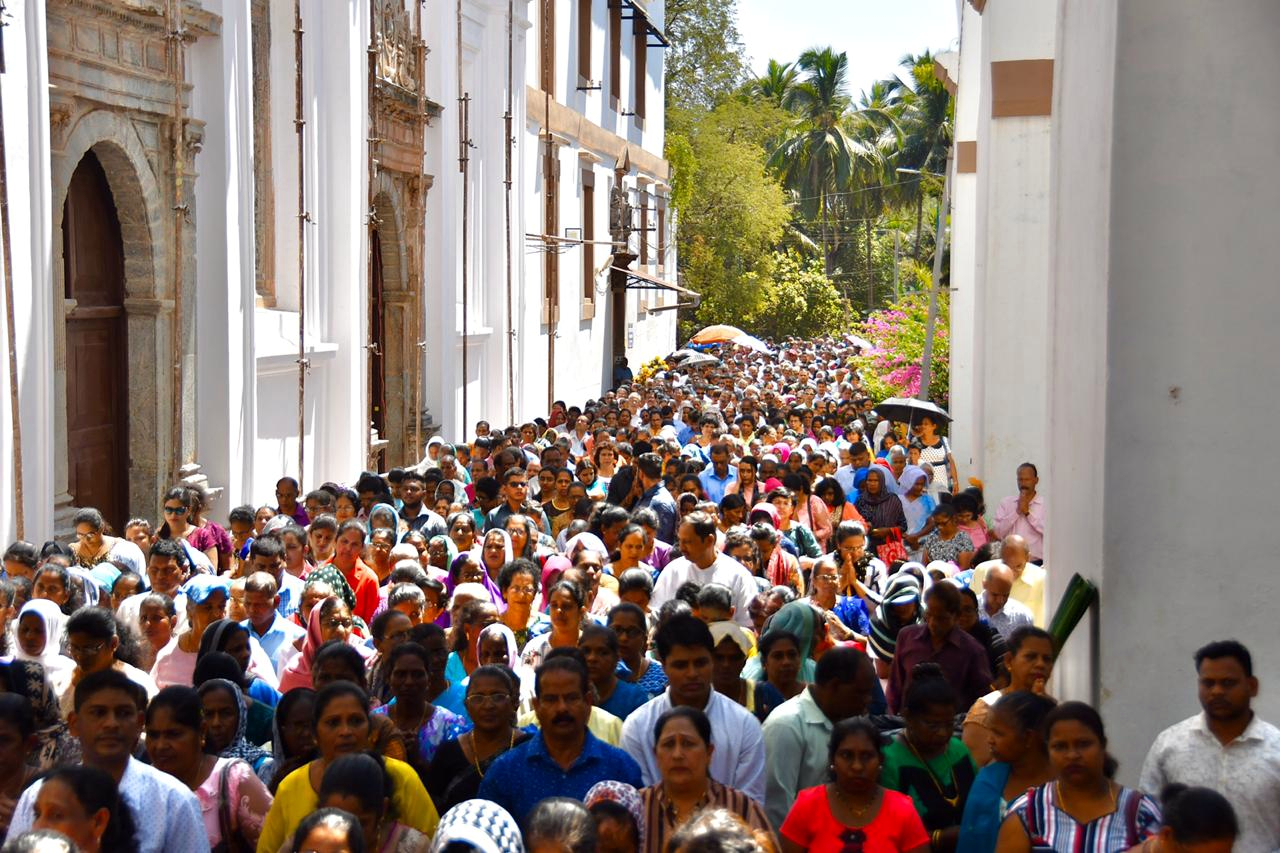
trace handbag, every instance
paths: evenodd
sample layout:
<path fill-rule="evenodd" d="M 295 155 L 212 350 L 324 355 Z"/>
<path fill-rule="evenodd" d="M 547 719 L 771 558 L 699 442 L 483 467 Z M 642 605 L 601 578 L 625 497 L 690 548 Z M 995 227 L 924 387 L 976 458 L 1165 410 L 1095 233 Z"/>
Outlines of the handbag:
<path fill-rule="evenodd" d="M 245 845 L 238 832 L 233 826 L 228 778 L 230 769 L 238 762 L 234 760 L 228 762 L 221 770 L 219 782 L 218 809 L 218 817 L 221 839 L 219 843 L 213 847 L 211 853 L 249 853 L 250 848 Z"/>
<path fill-rule="evenodd" d="M 885 543 L 876 549 L 877 557 L 888 566 L 897 561 L 907 561 L 908 553 L 903 542 L 901 532 L 895 527 L 886 538 Z"/>

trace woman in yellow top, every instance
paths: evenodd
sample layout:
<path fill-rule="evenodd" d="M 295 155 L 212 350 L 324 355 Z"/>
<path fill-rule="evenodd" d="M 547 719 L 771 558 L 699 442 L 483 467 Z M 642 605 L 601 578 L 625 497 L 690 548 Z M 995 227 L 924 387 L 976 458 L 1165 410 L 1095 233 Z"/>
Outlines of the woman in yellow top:
<path fill-rule="evenodd" d="M 318 757 L 282 779 L 264 824 L 257 848 L 258 853 L 277 853 L 305 817 L 319 807 L 318 793 L 326 768 L 340 756 L 356 753 L 367 747 L 370 730 L 369 698 L 363 689 L 349 682 L 335 682 L 321 689 L 315 700 L 314 725 Z M 384 763 L 392 784 L 392 797 L 399 823 L 433 837 L 439 818 L 436 809 L 416 772 L 405 762 L 387 758 Z"/>

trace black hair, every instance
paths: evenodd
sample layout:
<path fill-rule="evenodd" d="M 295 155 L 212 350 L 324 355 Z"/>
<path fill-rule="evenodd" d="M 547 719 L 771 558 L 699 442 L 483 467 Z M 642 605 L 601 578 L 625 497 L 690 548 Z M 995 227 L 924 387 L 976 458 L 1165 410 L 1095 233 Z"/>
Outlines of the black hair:
<path fill-rule="evenodd" d="M 941 602 L 947 611 L 954 616 L 959 614 L 961 607 L 961 599 L 960 592 L 956 585 L 948 582 L 935 583 L 925 592 L 924 599 L 926 603 L 935 599 Z"/>
<path fill-rule="evenodd" d="M 761 638 L 759 644 L 759 653 L 762 664 L 766 661 L 774 646 L 781 641 L 789 641 L 794 644 L 798 653 L 801 648 L 801 643 L 797 635 L 790 631 L 775 629 L 766 631 Z"/>
<path fill-rule="evenodd" d="M 1163 826 L 1171 828 L 1175 843 L 1181 846 L 1190 846 L 1214 841 L 1235 840 L 1239 833 L 1239 822 L 1231 804 L 1220 792 L 1204 787 L 1192 787 L 1177 783 L 1171 783 L 1162 790 L 1160 795 Z"/>
<path fill-rule="evenodd" d="M 668 723 L 676 719 L 687 719 L 706 746 L 712 746 L 712 728 L 709 719 L 701 709 L 688 706 L 674 706 L 659 716 L 654 725 L 653 732 L 653 738 L 655 745 L 661 738 L 662 733 Z"/>
<path fill-rule="evenodd" d="M 947 680 L 940 665 L 933 662 L 923 662 L 915 665 L 910 674 L 910 682 L 906 689 L 903 701 L 903 714 L 918 715 L 926 713 L 930 707 L 942 705 L 949 706 L 954 714 L 959 701 L 956 691 Z"/>
<path fill-rule="evenodd" d="M 285 554 L 285 549 L 282 540 L 274 535 L 263 535 L 253 540 L 249 553 L 250 557 L 260 556 L 268 559 L 283 558 Z"/>
<path fill-rule="evenodd" d="M 1038 731 L 1043 739 L 1046 732 L 1043 727 L 1046 717 L 1057 705 L 1056 701 L 1041 694 L 1036 694 L 1029 691 L 1013 691 L 1000 698 L 991 709 L 992 714 L 998 713 L 1016 724 L 1020 731 Z"/>
<path fill-rule="evenodd" d="M 698 600 L 702 585 L 690 580 L 683 583 L 677 588 L 674 594 L 674 599 L 687 603 L 692 610 L 698 607 Z"/>
<path fill-rule="evenodd" d="M 159 710 L 168 709 L 175 722 L 182 727 L 197 731 L 201 731 L 203 715 L 201 701 L 197 690 L 192 687 L 180 685 L 171 685 L 160 690 L 150 701 L 146 709 L 146 723 L 150 726 Z"/>
<path fill-rule="evenodd" d="M 552 596 L 559 591 L 564 591 L 570 594 L 579 608 L 584 607 L 585 597 L 584 592 L 580 586 L 572 581 L 564 580 L 560 580 L 551 585 L 546 594 L 546 600 L 549 602 Z"/>
<path fill-rule="evenodd" d="M 580 678 L 582 691 L 585 697 L 590 691 L 588 671 L 585 664 L 585 659 L 581 652 L 575 647 L 562 647 L 554 649 L 545 657 L 544 661 L 535 672 L 535 695 L 541 698 L 541 685 L 543 677 L 547 673 L 556 671 L 572 673 Z"/>
<path fill-rule="evenodd" d="M 835 682 L 847 684 L 855 682 L 861 673 L 874 669 L 868 656 L 857 649 L 847 646 L 836 646 L 825 653 L 818 659 L 815 669 L 814 682 L 820 686 Z"/>
<path fill-rule="evenodd" d="M 440 626 L 433 623 L 422 623 L 411 628 L 408 637 L 410 641 L 415 642 L 425 647 L 426 641 L 438 637 L 443 638 L 446 634 L 445 630 Z"/>
<path fill-rule="evenodd" d="M 584 641 L 590 638 L 598 638 L 603 640 L 610 651 L 616 656 L 619 652 L 619 648 L 617 634 L 610 628 L 593 622 L 582 627 L 579 639 L 579 646 Z"/>
<path fill-rule="evenodd" d="M 65 633 L 68 637 L 73 633 L 82 633 L 95 640 L 109 640 L 113 637 L 119 636 L 119 622 L 112 612 L 103 608 L 91 607 L 84 607 L 70 616 L 65 625 Z"/>
<path fill-rule="evenodd" d="M 108 668 L 85 676 L 74 688 L 74 710 L 79 713 L 84 704 L 95 694 L 109 690 L 116 690 L 131 695 L 140 711 L 146 707 L 147 701 L 143 689 L 122 673 L 114 669 Z"/>
<path fill-rule="evenodd" d="M 478 678 L 490 677 L 502 681 L 510 693 L 518 694 L 518 682 L 514 673 L 509 667 L 491 664 L 477 667 L 472 673 L 468 681 L 467 693 Z"/>
<path fill-rule="evenodd" d="M 715 582 L 709 582 L 698 590 L 697 597 L 697 604 L 700 609 L 706 607 L 727 611 L 733 609 L 733 591 L 725 585 Z"/>
<path fill-rule="evenodd" d="M 692 615 L 693 609 L 691 605 L 686 601 L 676 598 L 672 598 L 661 605 L 658 610 L 657 617 L 657 627 L 660 628 L 672 619 L 679 616 Z"/>
<path fill-rule="evenodd" d="M 524 846 L 531 851 L 544 841 L 567 853 L 591 853 L 597 849 L 597 833 L 593 817 L 580 801 L 563 797 L 550 797 L 539 802 L 524 819 Z"/>
<path fill-rule="evenodd" d="M 198 659 L 193 672 L 192 683 L 198 687 L 213 679 L 224 679 L 243 687 L 248 683 L 249 679 L 241 668 L 239 663 L 228 653 L 221 651 L 211 651 Z"/>
<path fill-rule="evenodd" d="M 430 655 L 424 647 L 417 643 L 410 641 L 406 641 L 398 645 L 388 653 L 385 666 L 385 671 L 389 676 L 399 658 L 407 656 L 414 656 L 420 659 L 427 672 L 431 671 Z"/>
<path fill-rule="evenodd" d="M 255 509 L 250 505 L 242 505 L 231 509 L 228 515 L 228 523 L 233 524 L 237 522 L 252 525 L 254 522 Z M 308 499 L 312 496 L 308 494 Z M 328 495 L 328 492 L 322 494 Z M 331 497 L 327 498 L 331 501 Z M 318 493 L 312 493 L 313 495 Z"/>
<path fill-rule="evenodd" d="M 630 615 L 638 621 L 642 628 L 647 627 L 647 621 L 646 616 L 642 608 L 635 604 L 630 602 L 623 602 L 610 609 L 607 615 L 606 624 L 611 626 L 618 615 Z M 630 573 L 624 572 L 623 577 Z"/>
<path fill-rule="evenodd" d="M 1047 631 L 1033 625 L 1025 625 L 1017 628 L 1012 631 L 1006 641 L 1007 651 L 1012 656 L 1016 656 L 1024 644 L 1030 640 L 1043 640 L 1049 643 L 1056 653 L 1056 644 L 1051 634 Z"/>
<path fill-rule="evenodd" d="M 401 611 L 393 609 L 389 597 L 388 602 L 388 608 L 376 616 L 370 625 L 371 632 L 375 641 L 380 641 L 385 637 L 386 629 L 389 622 L 398 615 L 405 616 Z"/>
<path fill-rule="evenodd" d="M 1047 714 L 1042 724 L 1047 742 L 1054 725 L 1060 722 L 1071 721 L 1078 722 L 1093 732 L 1105 750 L 1107 743 L 1104 724 L 1100 715 L 1094 708 L 1084 702 L 1069 701 L 1060 704 Z M 1118 768 L 1118 762 L 1107 752 L 1104 762 L 1104 775 L 1108 778 L 1113 778 Z"/>
<path fill-rule="evenodd" d="M 357 752 L 338 757 L 324 770 L 318 795 L 318 803 L 322 803 L 331 795 L 355 797 L 366 810 L 373 811 L 380 816 L 396 817 L 394 802 L 394 786 L 381 757 L 373 752 Z"/>
<path fill-rule="evenodd" d="M 315 693 L 315 700 L 313 710 L 313 726 L 318 726 L 322 714 L 329 704 L 338 699 L 346 697 L 351 697 L 357 699 L 359 706 L 365 710 L 367 717 L 369 706 L 369 695 L 361 685 L 348 681 L 336 681 L 327 685 Z"/>
<path fill-rule="evenodd" d="M 624 571 L 617 579 L 619 596 L 634 591 L 641 591 L 647 596 L 652 596 L 654 586 L 651 574 L 643 569 L 635 568 Z"/>
<path fill-rule="evenodd" d="M 849 737 L 858 734 L 865 736 L 876 751 L 878 757 L 883 761 L 883 743 L 879 730 L 869 718 L 861 716 L 855 716 L 838 721 L 833 727 L 828 746 L 828 756 L 829 764 L 833 764 L 841 743 Z"/>
<path fill-rule="evenodd" d="M 366 678 L 364 659 L 356 649 L 348 643 L 335 639 L 322 644 L 313 659 L 312 670 L 313 676 L 321 669 L 323 665 L 331 660 L 337 660 L 350 669 L 361 680 L 353 682 L 363 689 L 366 685 L 362 682 Z"/>
<path fill-rule="evenodd" d="M 119 791 L 119 787 L 113 778 L 104 771 L 93 766 L 80 764 L 56 766 L 40 777 L 43 783 L 61 783 L 70 789 L 87 814 L 92 814 L 105 808 L 110 816 L 100 842 L 101 850 L 135 850 L 135 823 L 132 811 Z"/>
<path fill-rule="evenodd" d="M 939 503 L 934 509 L 930 516 L 934 518 L 955 518 L 956 514 L 956 508 L 952 505 L 948 503 Z"/>
<path fill-rule="evenodd" d="M 713 636 L 705 623 L 691 615 L 680 614 L 672 617 L 658 628 L 655 639 L 659 659 L 665 662 L 675 647 L 702 647 L 709 653 L 714 653 L 715 644 Z"/>
<path fill-rule="evenodd" d="M 1244 671 L 1247 678 L 1253 678 L 1252 656 L 1246 647 L 1236 640 L 1225 640 L 1210 643 L 1197 650 L 1194 657 L 1197 671 L 1201 668 L 1204 661 L 1226 658 L 1233 658 L 1239 662 Z"/>
<path fill-rule="evenodd" d="M 36 566 L 39 558 L 36 546 L 32 543 L 22 540 L 17 540 L 9 545 L 3 553 L 3 562 L 14 562 L 24 565 L 33 570 Z"/>
<path fill-rule="evenodd" d="M 499 590 L 505 594 L 516 574 L 527 574 L 532 578 L 535 596 L 540 588 L 540 571 L 534 562 L 524 557 L 519 557 L 502 567 L 499 573 L 497 581 Z"/>
<path fill-rule="evenodd" d="M 360 821 L 352 814 L 336 808 L 322 808 L 310 813 L 300 821 L 293 837 L 290 853 L 300 853 L 310 833 L 321 826 L 341 831 L 346 834 L 346 846 L 350 853 L 365 853 L 366 846 Z"/>
<path fill-rule="evenodd" d="M 1020 470 L 1025 468 L 1030 470 L 1034 476 L 1038 478 L 1038 470 L 1035 464 L 1028 461 L 1019 465 L 1018 468 Z"/>
<path fill-rule="evenodd" d="M 8 692 L 0 692 L 0 722 L 8 723 L 17 729 L 21 738 L 25 739 L 35 733 L 34 720 L 34 712 L 30 702 L 26 697 L 16 693 Z"/>

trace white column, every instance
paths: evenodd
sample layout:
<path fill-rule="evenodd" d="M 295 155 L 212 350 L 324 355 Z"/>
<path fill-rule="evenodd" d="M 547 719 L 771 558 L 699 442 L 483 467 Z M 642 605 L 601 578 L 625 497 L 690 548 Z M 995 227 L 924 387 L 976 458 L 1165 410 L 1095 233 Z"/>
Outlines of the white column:
<path fill-rule="evenodd" d="M 961 480 L 983 476 L 978 449 L 983 433 L 983 408 L 977 404 L 982 388 L 976 358 L 985 341 L 976 332 L 980 281 L 979 264 L 985 253 L 980 250 L 977 216 L 979 174 L 968 170 L 970 151 L 976 156 L 983 79 L 982 48 L 982 17 L 967 2 L 962 7 L 959 75 L 955 115 L 956 171 L 953 177 L 953 196 L 951 222 L 951 287 L 950 392 L 949 411 L 953 418 L 950 442 Z"/>
<path fill-rule="evenodd" d="M 6 71 L 0 78 L 0 95 L 3 99 L 9 210 L 9 219 L 18 378 L 19 415 L 21 419 L 25 538 L 38 542 L 54 534 L 54 406 L 63 404 L 53 393 L 54 384 L 52 303 L 55 285 L 51 280 L 52 207 L 50 181 L 48 77 L 45 0 L 32 0 L 8 7 L 4 39 Z M 0 486 L 9 498 L 0 514 L 0 541 L 9 542 L 16 536 L 16 509 L 13 503 L 15 475 L 13 463 L 7 328 L 0 319 Z M 62 282 L 56 282 L 57 296 L 61 296 Z"/>
<path fill-rule="evenodd" d="M 190 52 L 192 79 L 196 81 L 192 94 L 191 117 L 204 123 L 204 144 L 193 165 L 200 176 L 195 194 L 196 248 L 197 378 L 197 455 L 211 483 L 226 489 L 215 516 L 251 498 L 256 424 L 256 373 L 254 361 L 255 249 L 254 224 L 252 46 L 250 10 L 246 0 L 223 0 L 208 7 L 223 18 L 219 37 L 198 40 Z"/>
<path fill-rule="evenodd" d="M 988 505 L 1015 491 L 1016 467 L 1025 460 L 1038 463 L 1045 484 L 1053 475 L 1045 464 L 1047 446 L 1043 426 L 1046 416 L 1047 323 L 1049 235 L 1050 115 L 1042 114 L 1001 115 L 1002 87 L 993 86 L 993 75 L 1000 73 L 997 63 L 1053 59 L 1056 6 L 1053 0 L 1000 0 L 988 3 L 983 14 L 984 98 L 985 135 L 978 138 L 978 173 L 984 186 L 985 236 L 982 291 L 976 309 L 978 315 L 977 332 L 983 342 L 978 364 L 983 377 L 977 404 L 983 409 L 980 460 L 975 464 L 985 477 Z"/>

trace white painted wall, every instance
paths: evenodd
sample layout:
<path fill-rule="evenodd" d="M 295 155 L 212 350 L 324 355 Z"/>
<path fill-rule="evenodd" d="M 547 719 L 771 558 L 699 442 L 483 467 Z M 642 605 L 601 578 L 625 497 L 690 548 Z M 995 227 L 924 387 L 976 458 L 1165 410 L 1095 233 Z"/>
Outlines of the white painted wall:
<path fill-rule="evenodd" d="M 989 3 L 982 13 L 977 43 L 962 37 L 961 86 L 978 78 L 976 116 L 972 93 L 961 95 L 958 127 L 976 123 L 977 177 L 957 181 L 957 202 L 952 214 L 960 255 L 953 255 L 953 279 L 958 287 L 969 286 L 971 293 L 956 292 L 960 316 L 953 319 L 953 350 L 959 357 L 953 387 L 960 455 L 962 477 L 982 477 L 988 506 L 992 512 L 1000 499 L 1016 492 L 1016 466 L 1027 460 L 1038 464 L 1044 486 L 1052 479 L 1043 427 L 1048 398 L 1043 379 L 1047 366 L 1051 117 L 991 117 L 991 63 L 1013 60 L 1053 58 L 1056 7 L 1052 0 Z M 966 9 L 966 36 L 972 27 L 973 11 Z"/>
<path fill-rule="evenodd" d="M 979 261 L 983 254 L 979 249 L 977 214 L 980 177 L 978 173 L 956 173 L 952 177 L 952 207 L 950 225 L 951 289 L 950 300 L 950 398 L 948 410 L 953 417 L 949 440 L 960 477 L 981 476 L 976 467 L 977 445 L 982 435 L 982 407 L 977 404 L 976 351 L 980 343 L 973 330 L 977 321 L 980 276 Z M 979 132 L 983 69 L 981 45 L 982 39 L 982 17 L 965 1 L 960 6 L 961 49 L 957 83 L 954 139 L 958 142 L 976 142 Z"/>
<path fill-rule="evenodd" d="M 204 123 L 204 144 L 194 163 L 199 176 L 195 190 L 196 254 L 196 313 L 197 317 L 196 400 L 200 416 L 196 420 L 196 439 L 204 475 L 225 491 L 210 513 L 219 518 L 237 504 L 230 501 L 253 490 L 256 408 L 253 322 L 255 294 L 252 51 L 249 8 L 245 2 L 210 2 L 205 7 L 223 17 L 219 38 L 198 40 L 188 55 L 193 78 L 200 83 L 192 91 L 191 116 Z"/>
<path fill-rule="evenodd" d="M 1205 80 L 1280 80 L 1280 56 L 1274 48 L 1280 25 L 1274 0 L 1239 0 L 1227 16 L 1213 6 L 1129 0 L 1118 5 L 1111 210 L 1106 441 L 1104 564 L 1107 568 L 1102 628 L 1103 711 L 1112 722 L 1121 759 L 1135 772 L 1140 748 L 1157 729 L 1197 710 L 1190 653 L 1204 641 L 1233 636 L 1253 647 L 1263 688 L 1262 714 L 1275 720 L 1279 712 L 1280 657 L 1276 655 L 1274 557 L 1268 535 L 1272 488 L 1280 463 L 1265 452 L 1263 435 L 1280 417 L 1280 402 L 1265 376 L 1280 359 L 1280 299 L 1275 290 L 1276 198 L 1280 196 L 1280 173 L 1257 159 L 1280 135 L 1280 109 L 1262 108 L 1245 89 L 1214 93 Z M 1211 454 L 1190 453 L 1201 433 L 1230 450 Z M 1223 509 L 1204 519 L 1184 514 L 1190 506 Z M 1140 616 L 1127 603 L 1142 601 Z"/>
<path fill-rule="evenodd" d="M 665 125 L 662 88 L 663 50 L 648 47 L 644 123 L 622 113 L 634 109 L 635 44 L 631 20 L 623 20 L 618 110 L 611 99 L 608 2 L 598 0 L 593 4 L 590 69 L 582 76 L 600 83 L 600 90 L 578 89 L 578 19 L 576 2 L 556 5 L 556 100 L 581 114 L 600 127 L 662 157 Z M 606 288 L 607 278 L 584 281 L 581 249 L 573 246 L 560 255 L 560 315 L 555 327 L 554 397 L 572 404 L 596 397 L 612 383 L 612 299 Z M 547 412 L 548 328 L 542 321 L 543 255 L 530 240 L 523 248 L 525 267 L 519 348 L 523 370 L 518 379 L 518 420 L 543 415 Z M 595 162 L 581 156 L 579 146 L 572 142 L 556 147 L 560 169 L 560 230 L 582 227 L 582 169 L 589 165 L 595 177 L 595 240 L 608 240 L 609 194 L 617 162 L 611 159 Z M 651 305 L 674 304 L 676 295 L 645 289 L 627 294 L 627 324 L 633 346 L 626 351 L 633 368 L 654 355 L 664 355 L 676 345 L 676 312 L 645 313 L 639 310 L 641 300 Z M 542 234 L 544 219 L 543 154 L 542 127 L 526 120 L 522 148 L 525 179 L 522 203 L 525 232 Z M 539 3 L 530 5 L 531 28 L 525 71 L 531 86 L 540 81 Z M 675 277 L 674 223 L 668 214 L 667 255 L 661 276 L 670 281 Z M 649 233 L 649 264 L 634 263 L 632 267 L 657 276 L 657 234 Z M 585 289 L 596 287 L 596 309 L 592 319 L 583 319 L 582 300 Z M 663 26 L 664 3 L 647 4 L 651 19 L 657 27 Z M 607 245 L 595 247 L 594 264 L 598 270 L 611 252 Z M 624 182 L 636 204 L 637 177 L 633 172 Z M 656 202 L 650 201 L 649 225 L 656 225 Z M 632 234 L 632 252 L 639 248 L 639 234 Z M 670 192 L 664 187 L 648 186 L 649 193 Z"/>

